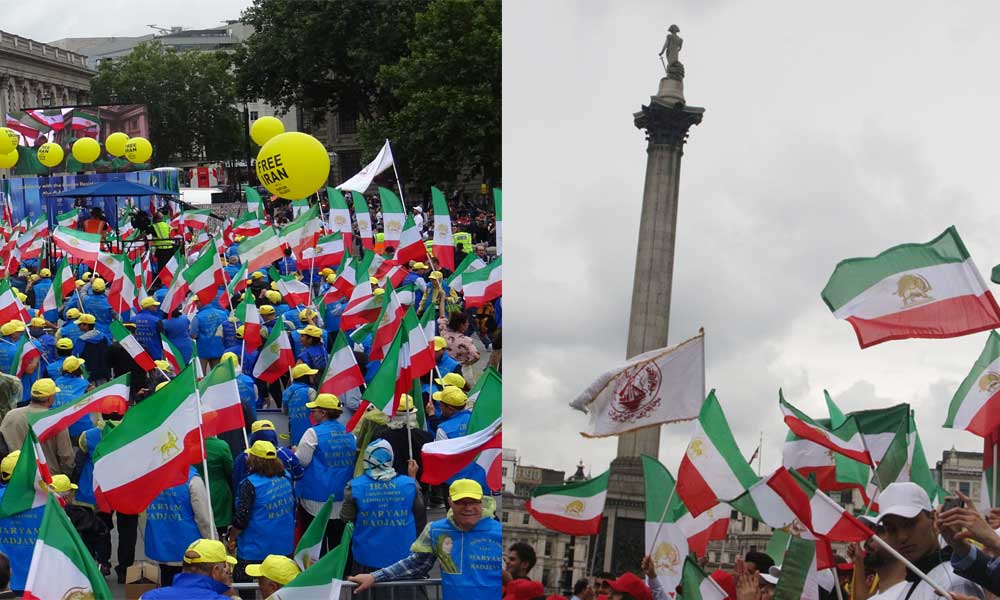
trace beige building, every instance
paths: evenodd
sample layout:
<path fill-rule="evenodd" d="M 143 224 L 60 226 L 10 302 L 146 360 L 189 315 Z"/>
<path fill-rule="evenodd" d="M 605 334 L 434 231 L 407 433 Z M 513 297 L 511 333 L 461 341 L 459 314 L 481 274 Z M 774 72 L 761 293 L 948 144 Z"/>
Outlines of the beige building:
<path fill-rule="evenodd" d="M 936 463 L 935 474 L 941 487 L 950 492 L 959 491 L 971 498 L 975 502 L 979 503 L 984 490 L 982 490 L 983 480 L 983 454 L 978 452 L 959 451 L 953 448 L 943 452 L 942 459 Z"/>
<path fill-rule="evenodd" d="M 9 112 L 31 107 L 55 106 L 85 104 L 89 100 L 90 81 L 94 73 L 87 65 L 85 56 L 0 30 L 0 115 L 5 115 Z"/>

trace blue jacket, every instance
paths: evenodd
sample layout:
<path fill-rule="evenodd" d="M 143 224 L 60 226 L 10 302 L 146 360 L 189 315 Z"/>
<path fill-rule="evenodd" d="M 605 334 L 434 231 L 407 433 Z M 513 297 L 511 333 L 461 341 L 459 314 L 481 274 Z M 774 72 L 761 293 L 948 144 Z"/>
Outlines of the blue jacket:
<path fill-rule="evenodd" d="M 297 268 L 296 262 L 293 258 L 289 257 L 284 257 L 277 262 L 278 270 L 281 275 L 288 275 L 296 272 Z"/>
<path fill-rule="evenodd" d="M 304 470 L 297 457 L 288 447 L 279 445 L 276 430 L 261 430 L 252 434 L 249 440 L 251 445 L 256 441 L 267 441 L 273 444 L 277 449 L 278 457 L 282 462 L 287 472 L 294 482 L 302 477 Z M 240 484 L 248 475 L 245 453 L 239 453 L 235 458 L 232 472 L 233 482 L 233 489 L 238 490 Z"/>
<path fill-rule="evenodd" d="M 162 322 L 164 333 L 172 344 L 182 353 L 186 365 L 191 359 L 193 351 L 192 342 L 190 335 L 190 321 L 186 315 L 181 315 L 176 318 L 166 319 Z"/>
<path fill-rule="evenodd" d="M 151 356 L 155 360 L 163 359 L 162 344 L 160 336 L 162 317 L 158 310 L 154 309 L 144 309 L 135 316 L 136 331 L 134 335 L 137 340 L 142 346 Z"/>
<path fill-rule="evenodd" d="M 956 552 L 952 554 L 950 560 L 956 574 L 977 584 L 994 594 L 1000 593 L 1000 560 L 990 558 L 974 546 L 970 545 L 968 554 L 959 557 Z"/>
<path fill-rule="evenodd" d="M 77 324 L 73 321 L 69 321 L 61 326 L 58 331 L 60 338 L 65 337 L 70 339 L 75 343 L 82 333 Z"/>
<path fill-rule="evenodd" d="M 79 358 L 85 360 L 87 369 L 92 380 L 101 379 L 107 379 L 109 375 L 109 370 L 107 362 L 107 355 L 110 345 L 108 337 L 96 328 L 83 334 L 75 343 L 73 353 Z"/>
<path fill-rule="evenodd" d="M 36 282 L 32 287 L 34 291 L 34 299 L 33 308 L 40 309 L 45 298 L 52 284 L 51 278 L 43 278 Z"/>
<path fill-rule="evenodd" d="M 223 346 L 223 323 L 228 319 L 228 313 L 220 308 L 213 302 L 207 306 L 199 309 L 191 322 L 191 331 L 195 336 L 197 347 L 198 357 L 205 359 L 216 359 L 221 357 Z"/>
<path fill-rule="evenodd" d="M 296 380 L 285 389 L 282 395 L 282 404 L 286 408 L 288 416 L 290 433 L 290 444 L 294 446 L 298 445 L 302 436 L 312 425 L 309 416 L 310 411 L 305 405 L 309 400 L 310 386 L 300 380 Z"/>
<path fill-rule="evenodd" d="M 152 589 L 142 594 L 142 600 L 232 600 L 232 596 L 224 595 L 230 588 L 206 575 L 194 573 L 178 573 L 174 577 L 172 586 Z"/>
<path fill-rule="evenodd" d="M 116 318 L 116 314 L 110 305 L 105 294 L 94 294 L 85 298 L 83 302 L 85 312 L 93 315 L 96 320 L 96 329 L 106 335 L 110 336 L 110 322 Z"/>
<path fill-rule="evenodd" d="M 308 365 L 312 368 L 318 370 L 321 376 L 326 368 L 328 355 L 325 349 L 325 345 L 316 344 L 309 346 L 302 346 L 297 358 L 302 362 Z"/>

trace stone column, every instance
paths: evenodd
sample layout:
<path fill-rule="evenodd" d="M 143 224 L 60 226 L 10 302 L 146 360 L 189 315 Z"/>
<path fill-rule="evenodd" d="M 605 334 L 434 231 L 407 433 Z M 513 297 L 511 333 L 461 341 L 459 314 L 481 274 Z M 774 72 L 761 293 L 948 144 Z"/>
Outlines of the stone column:
<path fill-rule="evenodd" d="M 637 250 L 627 346 L 627 357 L 667 346 L 681 160 L 689 128 L 701 122 L 705 109 L 686 106 L 683 95 L 683 66 L 676 62 L 668 70 L 669 75 L 661 80 L 658 92 L 634 117 L 634 125 L 647 133 L 647 162 Z M 607 518 L 603 544 L 603 570 L 616 574 L 637 568 L 644 553 L 644 487 L 640 458 L 642 454 L 658 456 L 660 427 L 651 427 L 618 436 L 617 458 L 612 463 L 605 514 Z"/>

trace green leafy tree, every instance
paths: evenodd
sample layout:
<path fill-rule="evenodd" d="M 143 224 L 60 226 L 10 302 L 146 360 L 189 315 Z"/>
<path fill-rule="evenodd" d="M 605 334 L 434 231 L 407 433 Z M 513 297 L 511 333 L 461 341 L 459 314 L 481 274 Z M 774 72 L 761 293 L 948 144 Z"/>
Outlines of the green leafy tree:
<path fill-rule="evenodd" d="M 154 152 L 152 162 L 162 164 L 172 158 L 188 158 L 218 160 L 231 158 L 242 146 L 244 133 L 241 115 L 235 107 L 237 99 L 235 77 L 231 70 L 231 58 L 223 52 L 180 52 L 163 47 L 158 41 L 137 46 L 130 54 L 119 60 L 102 62 L 91 84 L 91 93 L 95 103 L 144 104 L 149 108 L 150 139 Z"/>
<path fill-rule="evenodd" d="M 390 105 L 398 107 L 361 123 L 360 132 L 366 151 L 373 155 L 388 137 L 409 183 L 425 188 L 433 184 L 452 184 L 482 176 L 489 184 L 499 183 L 501 172 L 501 6 L 500 0 L 436 0 L 417 17 L 414 35 L 408 43 L 409 51 L 395 63 L 381 67 L 377 81 L 396 98 Z"/>

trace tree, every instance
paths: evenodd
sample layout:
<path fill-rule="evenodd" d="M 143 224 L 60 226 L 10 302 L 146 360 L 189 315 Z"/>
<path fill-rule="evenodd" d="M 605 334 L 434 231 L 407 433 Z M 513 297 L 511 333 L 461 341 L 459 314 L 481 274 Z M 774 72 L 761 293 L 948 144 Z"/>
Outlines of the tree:
<path fill-rule="evenodd" d="M 241 148 L 244 133 L 241 114 L 236 109 L 236 81 L 231 69 L 231 58 L 223 52 L 178 52 L 157 42 L 138 45 L 130 54 L 119 60 L 102 62 L 91 84 L 91 93 L 95 103 L 146 104 L 149 111 L 150 139 L 154 152 L 153 164 L 162 164 L 172 158 L 189 158 L 219 160 L 231 158 L 235 149 Z"/>
<path fill-rule="evenodd" d="M 455 183 L 463 179 L 477 179 L 481 173 L 487 182 L 498 184 L 501 173 L 501 4 L 499 0 L 436 0 L 417 17 L 414 34 L 408 44 L 409 52 L 393 64 L 381 67 L 377 80 L 396 99 L 388 105 L 397 107 L 360 123 L 361 140 L 367 152 L 374 155 L 386 137 L 390 139 L 408 182 L 423 187 Z"/>
<path fill-rule="evenodd" d="M 427 5 L 426 0 L 326 0 L 322 2 L 305 2 L 294 0 L 254 0 L 252 5 L 242 13 L 242 22 L 254 28 L 254 33 L 235 52 L 234 59 L 241 95 L 248 98 L 258 98 L 286 110 L 294 106 L 321 116 L 329 111 L 356 114 L 364 118 L 391 109 L 392 96 L 385 93 L 376 79 L 380 66 L 396 62 L 405 53 L 417 14 Z"/>

